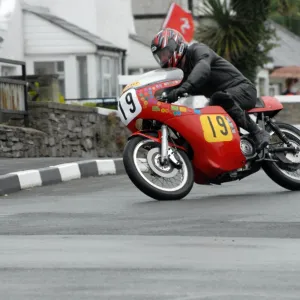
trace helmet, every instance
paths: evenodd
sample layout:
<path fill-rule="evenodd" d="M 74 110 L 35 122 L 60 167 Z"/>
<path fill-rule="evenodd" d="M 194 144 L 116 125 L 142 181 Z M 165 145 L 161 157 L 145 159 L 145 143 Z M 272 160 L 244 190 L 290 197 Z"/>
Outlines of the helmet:
<path fill-rule="evenodd" d="M 159 64 L 162 68 L 177 67 L 179 64 L 185 53 L 187 48 L 188 48 L 188 44 L 185 40 L 181 33 L 175 30 L 170 28 L 166 28 L 158 32 L 153 39 L 151 43 L 151 50 L 155 59 Z"/>

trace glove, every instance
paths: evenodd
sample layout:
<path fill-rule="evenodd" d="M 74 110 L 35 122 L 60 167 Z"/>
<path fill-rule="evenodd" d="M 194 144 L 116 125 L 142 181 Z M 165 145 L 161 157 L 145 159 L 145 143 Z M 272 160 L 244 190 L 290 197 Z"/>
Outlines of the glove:
<path fill-rule="evenodd" d="M 186 93 L 186 90 L 184 88 L 180 87 L 179 88 L 173 89 L 167 96 L 167 101 L 168 103 L 172 103 L 178 101 L 178 97 L 184 96 L 182 95 Z"/>

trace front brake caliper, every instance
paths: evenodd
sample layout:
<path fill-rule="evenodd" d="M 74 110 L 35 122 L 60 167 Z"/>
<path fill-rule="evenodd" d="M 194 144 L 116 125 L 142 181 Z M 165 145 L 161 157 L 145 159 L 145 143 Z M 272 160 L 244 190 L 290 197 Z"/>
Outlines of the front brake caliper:
<path fill-rule="evenodd" d="M 178 154 L 171 148 L 169 148 L 168 151 L 168 156 L 170 160 L 174 165 L 176 168 L 180 169 L 182 166 L 182 162 Z"/>

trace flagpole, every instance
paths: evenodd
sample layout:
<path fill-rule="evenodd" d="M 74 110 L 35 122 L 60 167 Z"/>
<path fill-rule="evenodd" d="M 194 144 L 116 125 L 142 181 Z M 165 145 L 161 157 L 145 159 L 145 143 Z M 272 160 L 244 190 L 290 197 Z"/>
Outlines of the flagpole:
<path fill-rule="evenodd" d="M 187 6 L 185 9 L 175 2 L 173 2 L 170 6 L 168 10 L 164 21 L 162 25 L 161 26 L 161 30 L 167 27 L 173 28 L 173 29 L 178 31 L 183 35 L 186 40 L 190 41 L 192 38 L 194 30 L 194 25 L 193 16 L 192 12 L 187 9 Z"/>
<path fill-rule="evenodd" d="M 192 14 L 193 16 L 193 0 L 188 0 L 188 9 Z"/>
<path fill-rule="evenodd" d="M 167 14 L 161 26 L 161 29 L 164 29 L 165 28 L 165 24 L 167 24 L 172 13 L 175 3 L 174 2 L 170 4 Z"/>

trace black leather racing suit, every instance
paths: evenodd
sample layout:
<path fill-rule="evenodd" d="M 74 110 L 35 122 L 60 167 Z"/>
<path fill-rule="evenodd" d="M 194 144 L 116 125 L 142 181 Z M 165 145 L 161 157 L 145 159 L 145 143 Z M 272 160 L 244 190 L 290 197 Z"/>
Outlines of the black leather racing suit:
<path fill-rule="evenodd" d="M 214 93 L 218 92 L 227 91 L 238 103 L 243 109 L 250 109 L 254 107 L 256 103 L 256 90 L 254 85 L 236 68 L 232 64 L 215 53 L 214 51 L 204 44 L 196 43 L 188 47 L 186 54 L 186 59 L 183 71 L 184 73 L 184 79 L 185 83 L 183 85 L 188 86 L 189 94 L 196 95 L 203 95 L 209 98 L 213 98 Z"/>
<path fill-rule="evenodd" d="M 257 96 L 257 92 L 255 86 L 236 68 L 229 62 L 218 55 L 206 45 L 201 43 L 194 43 L 188 47 L 186 54 L 186 60 L 183 68 L 184 76 L 183 82 L 180 87 L 185 92 L 191 95 L 203 95 L 210 99 L 210 105 L 221 105 L 230 115 L 234 120 L 238 126 L 246 130 L 250 133 L 256 133 L 260 130 L 255 123 L 249 117 L 245 111 L 255 107 Z"/>

